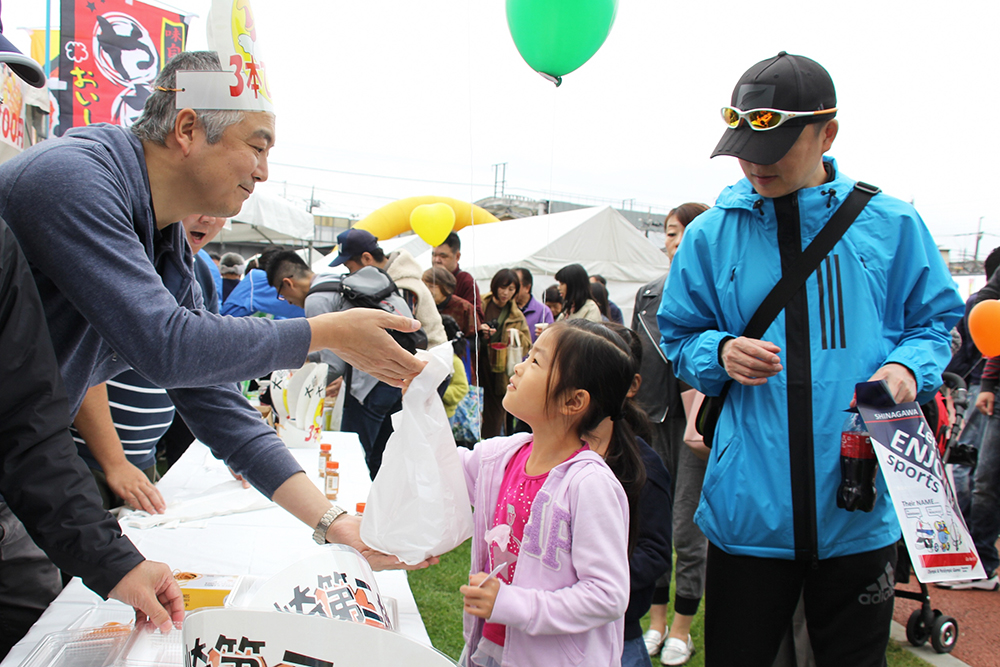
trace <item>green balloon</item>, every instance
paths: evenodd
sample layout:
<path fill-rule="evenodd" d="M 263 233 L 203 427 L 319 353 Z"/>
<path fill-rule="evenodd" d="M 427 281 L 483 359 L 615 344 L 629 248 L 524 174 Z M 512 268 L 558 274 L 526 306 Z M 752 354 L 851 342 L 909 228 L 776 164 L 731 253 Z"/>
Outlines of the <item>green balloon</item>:
<path fill-rule="evenodd" d="M 559 85 L 562 76 L 579 68 L 597 52 L 608 36 L 616 14 L 618 0 L 506 0 L 506 11 L 509 28 L 517 49 L 526 62 L 535 70 Z"/>

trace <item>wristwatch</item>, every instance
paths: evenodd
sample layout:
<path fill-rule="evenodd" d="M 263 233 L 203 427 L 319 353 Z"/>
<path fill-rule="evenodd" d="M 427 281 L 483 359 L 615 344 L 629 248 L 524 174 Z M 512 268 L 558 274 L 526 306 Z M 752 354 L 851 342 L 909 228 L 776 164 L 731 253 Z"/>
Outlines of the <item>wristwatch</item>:
<path fill-rule="evenodd" d="M 322 517 L 314 530 L 313 537 L 314 541 L 321 545 L 327 544 L 326 533 L 333 522 L 342 515 L 346 513 L 346 510 L 334 504 Z"/>

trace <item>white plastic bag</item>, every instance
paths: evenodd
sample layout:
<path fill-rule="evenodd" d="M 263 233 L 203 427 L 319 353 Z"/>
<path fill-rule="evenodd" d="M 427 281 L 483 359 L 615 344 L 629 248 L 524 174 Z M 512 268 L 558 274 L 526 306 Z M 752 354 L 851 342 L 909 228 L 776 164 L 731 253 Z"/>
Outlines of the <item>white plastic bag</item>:
<path fill-rule="evenodd" d="M 361 524 L 361 539 L 372 548 L 394 555 L 407 564 L 414 564 L 452 550 L 471 536 L 473 531 L 472 514 L 464 474 L 448 419 L 437 388 L 452 370 L 453 347 L 447 343 L 428 351 L 417 351 L 417 358 L 429 362 L 418 377 L 413 380 L 402 400 L 402 410 L 392 416 L 394 430 L 385 447 L 382 465 L 371 487 Z"/>
<path fill-rule="evenodd" d="M 515 374 L 515 366 L 522 361 L 523 355 L 521 339 L 519 329 L 513 328 L 508 330 L 508 338 L 509 340 L 507 350 L 506 366 L 507 376 L 510 377 Z"/>

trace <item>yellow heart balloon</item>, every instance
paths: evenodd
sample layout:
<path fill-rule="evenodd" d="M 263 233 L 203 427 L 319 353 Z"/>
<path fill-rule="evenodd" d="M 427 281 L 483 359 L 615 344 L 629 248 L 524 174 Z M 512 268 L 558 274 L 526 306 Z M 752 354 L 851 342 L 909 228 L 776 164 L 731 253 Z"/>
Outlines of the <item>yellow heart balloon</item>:
<path fill-rule="evenodd" d="M 412 211 L 410 217 L 410 225 L 412 230 L 426 242 L 433 247 L 442 244 L 454 227 L 456 219 L 456 215 L 452 207 L 444 203 L 418 205 Z"/>

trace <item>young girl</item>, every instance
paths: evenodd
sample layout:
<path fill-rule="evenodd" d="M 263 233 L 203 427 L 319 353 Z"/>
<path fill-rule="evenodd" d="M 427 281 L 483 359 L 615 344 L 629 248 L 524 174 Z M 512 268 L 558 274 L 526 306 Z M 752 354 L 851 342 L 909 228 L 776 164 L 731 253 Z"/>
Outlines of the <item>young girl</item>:
<path fill-rule="evenodd" d="M 471 451 L 461 451 L 471 500 L 476 507 L 470 584 L 460 588 L 464 598 L 466 647 L 461 664 L 489 667 L 575 665 L 619 665 L 622 653 L 623 617 L 629 598 L 628 544 L 629 540 L 629 499 L 607 464 L 584 444 L 582 439 L 608 417 L 614 420 L 607 455 L 628 458 L 632 470 L 642 471 L 633 434 L 622 418 L 623 404 L 633 378 L 632 364 L 624 343 L 616 344 L 605 326 L 584 321 L 583 326 L 552 325 L 539 336 L 526 360 L 517 365 L 502 404 L 506 410 L 531 426 L 533 433 L 482 441 Z M 486 575 L 497 570 L 497 579 Z"/>

